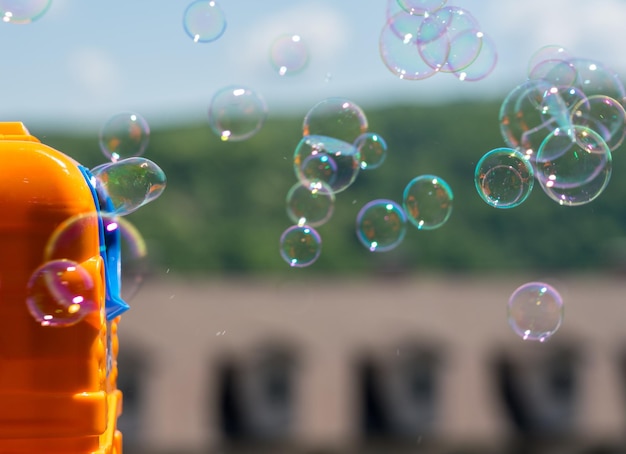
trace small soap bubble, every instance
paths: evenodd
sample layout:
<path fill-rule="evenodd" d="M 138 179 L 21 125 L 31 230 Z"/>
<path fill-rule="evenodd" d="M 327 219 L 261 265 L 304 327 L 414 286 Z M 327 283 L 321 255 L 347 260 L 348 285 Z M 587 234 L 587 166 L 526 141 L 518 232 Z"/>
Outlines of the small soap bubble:
<path fill-rule="evenodd" d="M 309 136 L 313 135 L 330 137 L 344 141 L 352 144 L 359 136 L 367 131 L 368 127 L 368 121 L 364 112 L 358 105 L 351 101 L 344 98 L 328 98 L 318 103 L 309 110 L 306 115 L 303 122 L 303 136 Z"/>
<path fill-rule="evenodd" d="M 602 95 L 593 95 L 579 101 L 571 110 L 571 120 L 573 124 L 587 127 L 598 133 L 605 141 L 611 151 L 616 150 L 623 142 L 626 135 L 626 112 L 623 106 L 616 100 L 608 96 Z"/>
<path fill-rule="evenodd" d="M 248 139 L 260 131 L 266 120 L 268 112 L 265 101 L 260 94 L 249 88 L 241 86 L 228 86 L 217 91 L 211 101 L 208 114 L 210 128 L 224 141 L 240 141 Z"/>
<path fill-rule="evenodd" d="M 125 159 L 92 169 L 92 174 L 96 178 L 98 190 L 102 190 L 113 206 L 109 213 L 119 215 L 126 215 L 159 197 L 166 187 L 166 175 L 158 165 L 148 159 L 139 157 Z"/>
<path fill-rule="evenodd" d="M 379 50 L 381 58 L 388 70 L 397 77 L 404 80 L 421 80 L 434 76 L 439 69 L 426 63 L 420 54 L 417 34 L 424 20 L 424 16 L 412 15 L 402 11 L 389 18 L 383 27 L 379 39 Z"/>
<path fill-rule="evenodd" d="M 483 79 L 492 73 L 496 66 L 498 59 L 497 49 L 494 41 L 487 35 L 483 33 L 481 49 L 476 58 L 470 65 L 460 70 L 453 71 L 453 73 L 460 81 L 478 81 Z"/>
<path fill-rule="evenodd" d="M 400 205 L 393 201 L 385 199 L 377 199 L 369 202 L 360 209 L 356 219 L 356 233 L 359 240 L 366 248 L 373 252 L 383 252 L 391 250 L 397 247 L 404 239 L 406 232 L 407 217 L 404 211 Z"/>
<path fill-rule="evenodd" d="M 574 206 L 585 204 L 595 200 L 604 190 L 608 184 L 612 171 L 612 157 L 608 146 L 599 134 L 588 128 L 576 125 L 566 130 L 557 129 L 550 134 L 541 145 L 537 154 L 535 174 L 544 192 L 553 200 L 561 205 Z"/>
<path fill-rule="evenodd" d="M 2 20 L 7 23 L 24 24 L 30 23 L 42 17 L 48 10 L 52 4 L 52 0 L 0 0 L 0 15 L 2 16 Z"/>
<path fill-rule="evenodd" d="M 286 34 L 278 37 L 273 43 L 270 50 L 270 60 L 272 65 L 280 76 L 289 75 L 293 75 L 299 73 L 307 66 L 309 59 L 309 53 L 308 48 L 300 35 L 294 34 Z"/>
<path fill-rule="evenodd" d="M 562 298 L 558 291 L 548 284 L 541 282 L 529 282 L 516 289 L 510 297 L 508 304 L 508 320 L 509 324 L 516 334 L 525 340 L 544 342 L 553 336 L 562 324 L 564 313 L 564 307 Z"/>
<path fill-rule="evenodd" d="M 223 10 L 218 3 L 212 0 L 197 0 L 188 5 L 183 15 L 183 27 L 188 36 L 196 43 L 206 43 L 214 41 L 220 38 L 225 31 L 227 23 Z"/>
<path fill-rule="evenodd" d="M 442 178 L 432 175 L 421 175 L 413 179 L 408 183 L 403 192 L 403 207 L 409 221 L 416 227 L 421 230 L 431 230 L 441 227 L 449 218 L 451 214 L 453 205 L 453 193 L 449 185 Z"/>
<path fill-rule="evenodd" d="M 142 155 L 146 149 L 149 142 L 150 131 L 147 121 L 140 115 L 133 112 L 122 112 L 111 117 L 100 130 L 99 139 L 100 148 L 104 155 L 113 162 L 130 157 L 136 157 Z"/>
<path fill-rule="evenodd" d="M 360 154 L 354 145 L 331 137 L 313 135 L 303 137 L 296 147 L 294 154 L 294 168 L 296 176 L 301 183 L 307 185 L 319 181 L 326 183 L 334 193 L 344 191 L 356 180 L 360 167 Z"/>
<path fill-rule="evenodd" d="M 292 267 L 306 267 L 312 265 L 319 257 L 321 253 L 322 240 L 319 234 L 313 227 L 305 225 L 295 225 L 286 229 L 280 237 L 280 253 L 282 258 Z"/>
<path fill-rule="evenodd" d="M 64 327 L 73 325 L 81 321 L 84 317 L 98 309 L 93 278 L 89 273 L 87 269 L 76 262 L 68 260 L 53 260 L 45 263 L 35 270 L 31 276 L 27 285 L 27 308 L 34 319 L 43 326 Z"/>
<path fill-rule="evenodd" d="M 305 225 L 316 227 L 326 223 L 331 217 L 334 210 L 335 200 L 335 195 L 328 183 L 320 180 L 315 180 L 307 184 L 297 183 L 292 186 L 289 191 L 286 198 L 287 206 L 287 213 L 290 219 L 298 225 Z"/>
<path fill-rule="evenodd" d="M 497 208 L 512 208 L 518 206 L 525 201 L 531 192 L 534 184 L 534 171 L 532 166 L 525 155 L 516 150 L 508 148 L 497 148 L 486 153 L 477 164 L 475 171 L 475 186 L 481 198 L 488 204 Z"/>
<path fill-rule="evenodd" d="M 357 138 L 354 144 L 360 156 L 360 166 L 362 170 L 369 170 L 377 168 L 381 166 L 385 159 L 387 154 L 387 143 L 379 134 L 373 133 L 364 133 Z"/>

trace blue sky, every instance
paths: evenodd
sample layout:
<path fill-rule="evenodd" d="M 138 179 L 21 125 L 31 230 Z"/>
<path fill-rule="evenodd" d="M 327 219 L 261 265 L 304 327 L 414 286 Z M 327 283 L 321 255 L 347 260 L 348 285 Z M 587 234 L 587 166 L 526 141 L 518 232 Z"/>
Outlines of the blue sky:
<path fill-rule="evenodd" d="M 142 114 L 151 125 L 205 120 L 210 99 L 217 90 L 230 84 L 243 84 L 255 89 L 266 99 L 270 113 L 290 112 L 302 116 L 315 103 L 329 96 L 344 96 L 366 108 L 395 101 L 422 103 L 445 102 L 456 99 L 501 99 L 516 85 L 524 80 L 527 62 L 532 53 L 544 45 L 560 44 L 577 56 L 594 58 L 610 66 L 621 74 L 626 74 L 626 52 L 622 49 L 626 38 L 626 0 L 499 0 L 449 0 L 448 5 L 459 6 L 472 12 L 484 30 L 496 43 L 500 60 L 493 74 L 481 82 L 461 82 L 449 74 L 440 74 L 422 81 L 401 81 L 385 68 L 378 51 L 378 37 L 386 18 L 387 0 L 218 0 L 227 18 L 227 27 L 223 37 L 211 43 L 194 43 L 183 31 L 182 17 L 189 0 L 108 0 L 104 2 L 69 0 L 54 0 L 51 9 L 38 21 L 23 25 L 0 23 L 0 38 L 4 43 L 0 74 L 4 87 L 0 120 L 68 129 L 96 129 L 115 113 L 131 110 Z M 279 77 L 269 62 L 269 47 L 280 33 L 299 33 L 310 48 L 310 63 L 304 72 L 290 77 Z"/>

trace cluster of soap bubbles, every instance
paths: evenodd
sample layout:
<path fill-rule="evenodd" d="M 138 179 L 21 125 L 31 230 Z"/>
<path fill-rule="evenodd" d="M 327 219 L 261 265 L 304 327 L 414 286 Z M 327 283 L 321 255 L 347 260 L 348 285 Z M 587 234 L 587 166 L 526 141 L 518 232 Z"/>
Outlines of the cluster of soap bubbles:
<path fill-rule="evenodd" d="M 294 224 L 283 233 L 280 240 L 280 253 L 284 260 L 293 267 L 303 267 L 311 265 L 319 257 L 321 250 L 321 237 L 315 229 L 329 220 L 334 210 L 336 194 L 343 192 L 353 184 L 360 172 L 375 169 L 382 165 L 387 155 L 387 143 L 379 134 L 370 131 L 366 115 L 357 104 L 344 98 L 328 98 L 313 106 L 306 115 L 303 122 L 303 136 L 294 150 L 294 170 L 298 181 L 292 186 L 287 195 L 287 214 Z M 453 194 L 448 184 L 442 179 L 433 175 L 421 175 L 411 180 L 404 189 L 402 204 L 386 199 L 369 200 L 359 211 L 356 218 L 356 237 L 371 252 L 388 251 L 398 246 L 406 235 L 407 225 L 411 224 L 420 230 L 436 229 L 445 223 L 451 214 Z"/>
<path fill-rule="evenodd" d="M 42 17 L 48 10 L 52 4 L 52 0 L 0 0 L 0 15 L 4 23 L 25 24 L 30 23 Z"/>
<path fill-rule="evenodd" d="M 387 68 L 400 79 L 413 80 L 422 80 L 439 73 L 450 73 L 463 81 L 475 81 L 483 79 L 493 71 L 497 62 L 497 53 L 494 43 L 484 32 L 470 11 L 456 6 L 446 5 L 447 0 L 388 0 L 387 19 L 381 31 L 379 39 L 379 49 L 382 60 Z"/>
<path fill-rule="evenodd" d="M 107 277 L 109 290 L 124 301 L 130 300 L 138 291 L 147 270 L 147 251 L 145 242 L 139 231 L 124 217 L 160 196 L 166 185 L 166 177 L 163 171 L 153 162 L 141 156 L 146 149 L 149 137 L 149 129 L 146 121 L 138 114 L 131 112 L 123 112 L 110 118 L 100 130 L 100 149 L 108 161 L 88 171 L 90 187 L 96 195 L 99 205 L 95 211 L 75 215 L 61 222 L 51 234 L 45 247 L 43 264 L 33 273 L 27 287 L 27 306 L 30 313 L 41 326 L 61 327 L 74 325 L 98 309 L 98 289 L 93 277 L 101 274 L 101 257 L 83 257 L 83 248 L 76 245 L 86 245 L 87 250 L 100 250 L 99 245 L 87 245 L 86 241 L 101 241 L 102 237 L 111 239 L 112 244 L 106 245 L 120 251 L 120 258 L 108 254 L 107 259 L 110 273 L 120 272 L 123 286 L 112 276 Z"/>
<path fill-rule="evenodd" d="M 626 91 L 618 75 L 607 66 L 597 61 L 571 56 L 562 46 L 546 46 L 535 53 L 530 60 L 527 80 L 513 89 L 502 102 L 499 117 L 501 134 L 509 150 L 498 152 L 500 159 L 494 159 L 495 152 L 485 156 L 476 169 L 476 186 L 482 198 L 491 205 L 502 209 L 519 205 L 531 190 L 533 177 L 548 197 L 561 205 L 572 206 L 586 204 L 596 199 L 606 188 L 612 172 L 612 152 L 620 147 L 626 136 L 626 112 L 624 108 Z M 489 172 L 492 165 L 500 169 Z M 520 159 L 526 160 L 527 164 L 519 163 Z"/>

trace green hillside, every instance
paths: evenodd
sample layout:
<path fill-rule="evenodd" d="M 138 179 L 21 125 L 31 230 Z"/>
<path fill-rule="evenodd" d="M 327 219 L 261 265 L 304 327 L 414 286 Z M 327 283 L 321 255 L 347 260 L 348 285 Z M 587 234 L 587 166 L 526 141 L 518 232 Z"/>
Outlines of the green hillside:
<path fill-rule="evenodd" d="M 285 195 L 296 180 L 292 163 L 293 150 L 301 137 L 302 116 L 270 118 L 259 134 L 244 142 L 224 143 L 204 123 L 178 128 L 153 130 L 146 157 L 160 165 L 168 176 L 168 186 L 161 198 L 128 217 L 146 237 L 154 268 L 175 273 L 295 273 L 301 276 L 307 273 L 338 273 L 425 271 L 491 271 L 495 273 L 516 270 L 550 271 L 559 270 L 614 270 L 626 257 L 626 216 L 624 206 L 626 188 L 623 149 L 614 152 L 613 175 L 608 188 L 596 201 L 582 207 L 563 207 L 550 200 L 537 185 L 527 201 L 515 209 L 499 210 L 486 205 L 474 189 L 473 174 L 476 163 L 486 151 L 505 145 L 499 132 L 498 117 L 499 103 L 428 106 L 403 106 L 367 111 L 370 129 L 385 138 L 389 147 L 387 159 L 380 168 L 362 172 L 353 186 L 337 195 L 335 211 L 330 221 L 318 229 L 323 239 L 322 255 L 315 265 L 302 270 L 290 269 L 278 254 L 278 239 L 290 223 L 285 210 Z M 453 214 L 445 225 L 434 231 L 418 231 L 411 226 L 403 243 L 395 250 L 383 253 L 370 253 L 358 242 L 354 229 L 356 214 L 365 203 L 376 198 L 388 198 L 400 202 L 405 185 L 414 177 L 422 174 L 437 174 L 449 183 L 455 194 Z M 104 161 L 97 148 L 97 137 L 64 137 L 48 134 L 43 141 L 91 167 Z"/>

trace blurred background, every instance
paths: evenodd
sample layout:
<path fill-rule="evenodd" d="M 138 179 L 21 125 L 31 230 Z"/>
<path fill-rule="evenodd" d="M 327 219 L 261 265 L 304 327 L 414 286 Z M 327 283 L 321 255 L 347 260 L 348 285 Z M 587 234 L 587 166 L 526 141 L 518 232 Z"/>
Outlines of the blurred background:
<path fill-rule="evenodd" d="M 151 127 L 145 157 L 157 163 L 167 176 L 167 188 L 158 199 L 126 217 L 138 230 L 147 254 L 130 239 L 124 285 L 131 308 L 120 324 L 119 386 L 124 391 L 124 410 L 120 422 L 127 454 L 266 453 L 613 453 L 626 452 L 626 341 L 623 308 L 626 266 L 625 164 L 621 147 L 613 152 L 612 177 L 604 192 L 590 204 L 563 206 L 548 198 L 537 184 L 523 205 L 498 211 L 480 198 L 473 184 L 475 166 L 487 151 L 506 145 L 501 132 L 500 105 L 509 92 L 528 78 L 528 61 L 542 46 L 563 45 L 572 55 L 604 62 L 620 77 L 626 70 L 624 52 L 626 5 L 622 0 L 501 2 L 461 0 L 448 3 L 469 10 L 497 48 L 497 64 L 485 78 L 471 82 L 443 73 L 419 80 L 402 80 L 385 66 L 378 46 L 382 28 L 404 7 L 428 3 L 419 1 L 294 0 L 222 0 L 224 33 L 210 42 L 195 42 L 185 31 L 184 14 L 191 1 L 84 2 L 53 0 L 48 11 L 28 24 L 1 23 L 0 36 L 6 44 L 0 70 L 4 83 L 0 121 L 22 121 L 35 137 L 91 168 L 108 161 L 99 146 L 99 133 L 111 116 L 128 111 L 140 113 Z M 303 135 L 303 119 L 315 104 L 330 97 L 345 97 L 364 109 L 369 129 L 385 139 L 389 151 L 381 168 L 363 171 L 347 190 L 337 194 L 332 218 L 319 228 L 323 252 L 311 267 L 291 268 L 279 254 L 279 237 L 293 222 L 286 213 L 286 195 L 295 182 L 294 151 Z M 422 174 L 439 175 L 454 192 L 453 212 L 445 225 L 431 231 L 409 227 L 402 243 L 388 252 L 371 252 L 360 243 L 354 230 L 358 211 L 371 199 L 400 200 L 409 181 Z M 529 281 L 546 281 L 561 293 L 565 305 L 562 327 L 546 342 L 523 341 L 507 323 L 507 301 L 516 288 Z M 243 141 L 223 140 L 209 125 L 207 114 L 214 94 L 234 83 L 249 87 L 265 99 L 268 117 L 256 134 Z M 307 45 L 305 69 L 281 77 L 272 59 L 271 46 L 284 33 L 298 34 Z"/>

